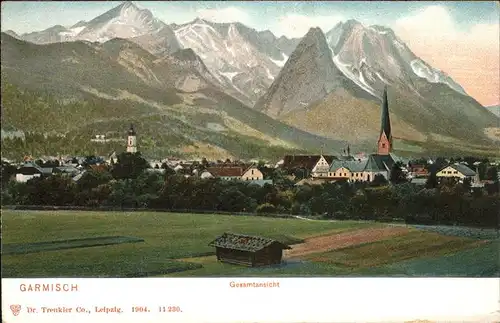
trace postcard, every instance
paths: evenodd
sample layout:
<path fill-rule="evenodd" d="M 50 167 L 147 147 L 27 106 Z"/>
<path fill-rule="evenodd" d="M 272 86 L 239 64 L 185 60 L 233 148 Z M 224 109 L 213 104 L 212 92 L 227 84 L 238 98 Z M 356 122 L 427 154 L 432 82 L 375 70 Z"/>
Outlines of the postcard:
<path fill-rule="evenodd" d="M 5 1 L 1 5 L 1 116 L 2 322 L 471 322 L 500 322 L 500 183 L 500 7 L 497 2 L 271 1 L 59 1 L 55 2 Z"/>

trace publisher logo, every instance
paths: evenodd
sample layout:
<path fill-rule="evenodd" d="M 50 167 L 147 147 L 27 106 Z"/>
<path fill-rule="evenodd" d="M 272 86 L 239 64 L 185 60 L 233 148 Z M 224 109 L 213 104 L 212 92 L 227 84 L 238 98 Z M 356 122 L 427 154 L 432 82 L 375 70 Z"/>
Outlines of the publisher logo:
<path fill-rule="evenodd" d="M 18 316 L 21 310 L 21 305 L 17 304 L 13 305 L 10 305 L 10 308 L 14 316 Z"/>

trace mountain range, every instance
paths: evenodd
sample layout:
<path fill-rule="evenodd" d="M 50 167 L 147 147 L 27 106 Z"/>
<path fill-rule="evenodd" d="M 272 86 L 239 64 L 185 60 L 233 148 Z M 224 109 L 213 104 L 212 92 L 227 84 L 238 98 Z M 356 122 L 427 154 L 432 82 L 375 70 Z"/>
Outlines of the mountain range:
<path fill-rule="evenodd" d="M 115 105 L 119 102 L 133 103 L 126 115 L 95 108 L 88 120 L 87 133 L 98 122 L 103 123 L 122 118 L 150 118 L 157 115 L 176 124 L 181 136 L 192 142 L 208 144 L 233 156 L 242 155 L 238 148 L 223 143 L 228 137 L 245 139 L 263 147 L 267 145 L 307 151 L 322 149 L 338 151 L 348 142 L 362 150 L 372 148 L 380 127 L 380 99 L 383 89 L 387 86 L 393 131 L 401 150 L 418 151 L 432 148 L 450 150 L 485 150 L 499 143 L 487 131 L 498 126 L 499 118 L 467 94 L 464 89 L 445 73 L 434 68 L 413 53 L 391 29 L 380 26 L 365 26 L 353 19 L 340 23 L 325 33 L 320 28 L 313 28 L 302 38 L 277 37 L 269 31 L 258 31 L 239 23 L 215 23 L 198 18 L 186 24 L 167 24 L 158 19 L 148 10 L 139 8 L 131 2 L 125 2 L 96 18 L 66 27 L 57 25 L 46 30 L 19 35 L 13 31 L 2 32 L 2 81 L 9 83 L 15 91 L 47 94 L 61 102 L 85 101 L 99 99 L 103 105 Z M 63 133 L 82 129 L 81 121 L 68 122 L 54 128 L 55 121 L 40 115 L 42 122 L 29 124 L 16 117 L 20 112 L 2 98 L 3 124 L 20 131 L 56 129 Z M 196 135 L 187 135 L 182 127 L 194 127 Z M 58 110 L 70 115 L 70 109 L 63 106 Z M 25 105 L 25 113 L 38 113 Z M 216 134 L 217 140 L 206 139 Z"/>

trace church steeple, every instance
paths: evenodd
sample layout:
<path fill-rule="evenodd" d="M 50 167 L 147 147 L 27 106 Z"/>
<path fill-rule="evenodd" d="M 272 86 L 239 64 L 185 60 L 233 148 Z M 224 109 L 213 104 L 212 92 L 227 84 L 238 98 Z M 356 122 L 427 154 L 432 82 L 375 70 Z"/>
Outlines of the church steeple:
<path fill-rule="evenodd" d="M 392 138 L 390 120 L 388 104 L 387 93 L 387 87 L 385 87 L 383 92 L 381 112 L 381 129 L 378 141 L 378 155 L 387 155 L 391 153 L 392 149 Z"/>
<path fill-rule="evenodd" d="M 129 136 L 134 136 L 136 135 L 133 124 L 132 123 L 128 132 Z"/>
<path fill-rule="evenodd" d="M 130 153 L 136 153 L 137 151 L 137 142 L 136 133 L 133 126 L 132 124 L 128 132 L 127 145 L 127 149 L 126 151 Z"/>

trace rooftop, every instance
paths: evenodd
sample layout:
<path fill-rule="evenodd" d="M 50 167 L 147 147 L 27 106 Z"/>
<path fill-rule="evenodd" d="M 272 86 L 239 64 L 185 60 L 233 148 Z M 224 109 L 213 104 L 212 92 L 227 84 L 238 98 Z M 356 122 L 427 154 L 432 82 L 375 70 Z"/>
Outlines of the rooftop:
<path fill-rule="evenodd" d="M 273 244 L 278 244 L 284 249 L 291 249 L 291 247 L 276 240 L 268 238 L 263 237 L 246 235 L 242 234 L 228 233 L 224 233 L 209 244 L 209 246 L 218 247 L 237 250 L 254 252 L 260 250 Z"/>

